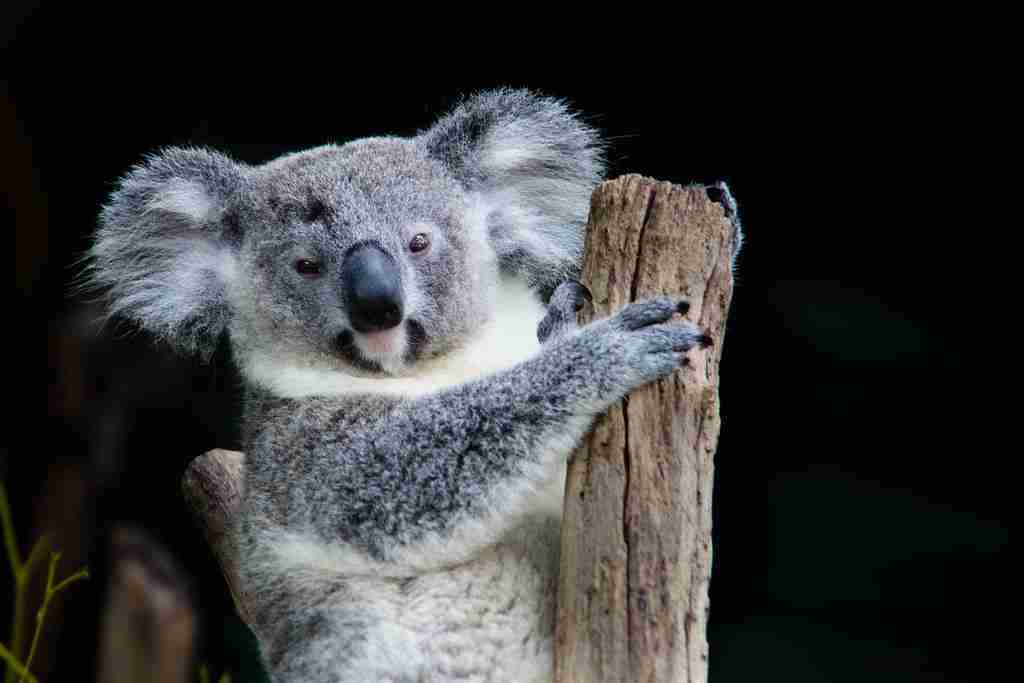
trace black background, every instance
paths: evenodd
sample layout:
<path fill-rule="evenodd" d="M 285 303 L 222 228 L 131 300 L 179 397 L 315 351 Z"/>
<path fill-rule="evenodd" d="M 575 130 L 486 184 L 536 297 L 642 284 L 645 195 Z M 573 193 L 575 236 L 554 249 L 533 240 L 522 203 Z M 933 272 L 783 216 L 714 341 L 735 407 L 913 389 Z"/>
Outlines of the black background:
<path fill-rule="evenodd" d="M 762 31 L 762 43 L 710 33 L 698 47 L 685 21 L 654 14 L 643 18 L 647 32 L 670 24 L 657 38 L 618 41 L 615 22 L 570 44 L 560 31 L 544 36 L 531 26 L 510 32 L 416 29 L 388 32 L 388 17 L 290 29 L 270 26 L 259 32 L 195 16 L 146 18 L 25 7 L 3 26 L 5 80 L 0 96 L 4 220 L 15 228 L 16 317 L 7 328 L 15 401 L 9 450 L 1 468 L 26 545 L 48 480 L 68 466 L 82 475 L 90 493 L 80 521 L 94 578 L 70 595 L 54 638 L 54 680 L 89 680 L 105 580 L 107 537 L 114 522 L 136 522 L 164 544 L 192 577 L 204 620 L 199 655 L 215 672 L 228 667 L 244 680 L 252 659 L 217 570 L 180 499 L 179 480 L 187 461 L 210 447 L 234 445 L 235 377 L 221 353 L 210 367 L 155 350 L 141 337 L 112 338 L 83 331 L 80 303 L 67 295 L 74 268 L 112 182 L 146 153 L 174 144 L 208 145 L 250 164 L 321 143 L 379 134 L 413 134 L 465 93 L 500 85 L 523 86 L 566 98 L 610 140 L 611 176 L 631 171 L 680 183 L 727 180 L 738 200 L 746 235 L 724 349 L 721 390 L 723 429 L 716 461 L 710 639 L 712 681 L 945 681 L 979 677 L 999 647 L 988 635 L 1005 597 L 1010 482 L 987 464 L 1008 449 L 990 442 L 987 394 L 976 385 L 978 345 L 986 324 L 977 298 L 993 267 L 970 232 L 988 228 L 968 207 L 991 201 L 975 178 L 984 170 L 963 160 L 971 111 L 952 86 L 961 76 L 956 58 L 940 46 L 909 46 L 884 23 L 857 22 L 848 37 L 824 30 Z"/>

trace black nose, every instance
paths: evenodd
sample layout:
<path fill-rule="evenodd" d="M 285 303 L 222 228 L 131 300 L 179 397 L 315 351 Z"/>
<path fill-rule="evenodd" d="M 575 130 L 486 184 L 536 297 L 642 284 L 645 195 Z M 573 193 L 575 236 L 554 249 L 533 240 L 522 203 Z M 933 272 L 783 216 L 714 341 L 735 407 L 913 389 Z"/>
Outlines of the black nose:
<path fill-rule="evenodd" d="M 348 254 L 342 266 L 342 282 L 351 323 L 356 330 L 363 333 L 385 330 L 396 326 L 403 320 L 403 303 L 399 268 L 394 259 L 375 244 L 366 244 L 357 247 Z"/>

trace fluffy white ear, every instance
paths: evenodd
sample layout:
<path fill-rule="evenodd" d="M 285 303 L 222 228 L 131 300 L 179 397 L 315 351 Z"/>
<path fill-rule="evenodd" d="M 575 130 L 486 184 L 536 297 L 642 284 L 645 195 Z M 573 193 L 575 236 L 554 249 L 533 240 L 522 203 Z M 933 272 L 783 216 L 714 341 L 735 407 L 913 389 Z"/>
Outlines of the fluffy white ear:
<path fill-rule="evenodd" d="M 442 162 L 467 189 L 478 194 L 492 242 L 504 268 L 516 272 L 526 272 L 531 282 L 548 293 L 564 279 L 578 275 L 591 193 L 604 174 L 602 148 L 596 131 L 579 120 L 562 101 L 523 90 L 504 89 L 477 94 L 463 102 L 420 137 L 430 156 Z"/>
<path fill-rule="evenodd" d="M 126 174 L 102 211 L 94 242 L 88 254 L 84 276 L 87 286 L 102 290 L 111 315 L 132 320 L 182 351 L 210 355 L 230 316 L 226 293 L 227 284 L 234 275 L 239 235 L 224 222 L 225 205 L 242 180 L 243 168 L 223 155 L 200 149 L 171 148 L 149 159 Z"/>

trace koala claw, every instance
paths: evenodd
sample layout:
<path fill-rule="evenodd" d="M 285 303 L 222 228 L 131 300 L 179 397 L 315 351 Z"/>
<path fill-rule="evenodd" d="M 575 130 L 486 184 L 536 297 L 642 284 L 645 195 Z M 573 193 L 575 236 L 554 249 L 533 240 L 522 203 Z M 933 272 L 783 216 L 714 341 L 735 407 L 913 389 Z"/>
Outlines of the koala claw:
<path fill-rule="evenodd" d="M 666 295 L 632 303 L 623 308 L 613 319 L 616 325 L 621 329 L 628 331 L 636 330 L 653 325 L 669 321 L 675 313 L 679 312 L 684 303 L 688 311 L 689 304 L 683 301 L 676 301 Z"/>
<path fill-rule="evenodd" d="M 593 303 L 593 297 L 588 287 L 575 280 L 569 280 L 562 284 L 569 289 L 571 289 L 574 296 L 574 310 L 578 312 L 583 309 L 585 303 Z"/>
<path fill-rule="evenodd" d="M 557 287 L 551 297 L 548 308 L 548 313 L 538 326 L 537 336 L 539 341 L 543 343 L 566 335 L 578 327 L 576 313 L 583 309 L 586 303 L 592 303 L 593 298 L 589 289 L 577 280 L 567 280 Z"/>
<path fill-rule="evenodd" d="M 560 284 L 552 295 L 549 307 L 556 308 L 564 314 L 570 311 L 577 312 L 583 309 L 585 303 L 592 303 L 593 297 L 589 289 L 579 281 L 571 279 Z"/>
<path fill-rule="evenodd" d="M 676 297 L 660 296 L 628 304 L 613 316 L 597 323 L 592 329 L 599 335 L 608 335 L 609 344 L 594 354 L 612 360 L 610 368 L 613 389 L 606 393 L 618 397 L 639 386 L 669 375 L 678 368 L 692 366 L 686 355 L 696 346 L 706 347 L 711 344 L 711 337 L 692 322 L 680 319 L 677 314 L 689 310 L 689 303 Z"/>

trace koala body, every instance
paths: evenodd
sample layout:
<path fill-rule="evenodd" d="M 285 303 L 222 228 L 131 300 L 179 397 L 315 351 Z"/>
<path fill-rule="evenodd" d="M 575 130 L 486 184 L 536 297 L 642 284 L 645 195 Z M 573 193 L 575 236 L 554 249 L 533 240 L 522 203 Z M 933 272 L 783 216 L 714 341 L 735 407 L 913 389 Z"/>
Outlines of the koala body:
<path fill-rule="evenodd" d="M 476 95 L 414 138 L 373 138 L 303 151 L 252 168 L 203 149 L 169 149 L 128 173 L 104 210 L 91 254 L 90 279 L 106 290 L 112 313 L 131 319 L 184 351 L 208 354 L 225 331 L 245 383 L 245 498 L 236 533 L 243 587 L 258 608 L 253 622 L 268 670 L 276 681 L 549 681 L 565 461 L 596 416 L 631 390 L 675 370 L 692 346 L 709 342 L 692 324 L 672 319 L 686 304 L 666 297 L 632 304 L 611 317 L 577 329 L 574 316 L 584 294 L 571 278 L 578 274 L 590 194 L 603 173 L 598 137 L 559 101 L 512 89 Z"/>

